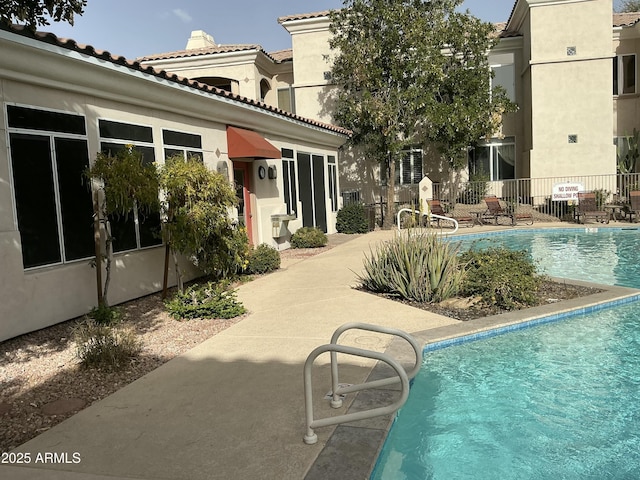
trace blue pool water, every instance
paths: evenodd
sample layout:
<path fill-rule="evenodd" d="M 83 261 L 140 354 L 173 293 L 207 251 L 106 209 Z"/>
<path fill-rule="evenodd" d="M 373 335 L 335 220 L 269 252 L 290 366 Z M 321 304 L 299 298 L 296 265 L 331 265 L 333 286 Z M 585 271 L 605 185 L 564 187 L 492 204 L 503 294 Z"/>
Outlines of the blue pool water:
<path fill-rule="evenodd" d="M 425 356 L 423 367 L 414 382 L 409 399 L 400 412 L 385 444 L 372 478 L 376 480 L 525 479 L 547 480 L 620 479 L 640 479 L 640 306 L 635 302 L 542 326 L 429 352 Z M 563 232 L 500 236 L 492 238 L 512 248 L 527 248 L 551 275 L 640 287 L 637 270 L 640 263 L 639 231 L 612 231 L 592 234 Z M 578 261 L 591 270 L 583 276 Z"/>
<path fill-rule="evenodd" d="M 560 229 L 556 231 L 522 231 L 505 234 L 501 232 L 495 235 L 471 236 L 461 241 L 461 250 L 498 246 L 529 251 L 541 272 L 553 276 L 605 284 L 640 288 L 640 231 L 635 229 L 631 230 L 614 229 L 610 230 L 602 229 L 593 233 L 588 233 L 583 229 Z M 450 241 L 457 242 L 457 238 Z"/>

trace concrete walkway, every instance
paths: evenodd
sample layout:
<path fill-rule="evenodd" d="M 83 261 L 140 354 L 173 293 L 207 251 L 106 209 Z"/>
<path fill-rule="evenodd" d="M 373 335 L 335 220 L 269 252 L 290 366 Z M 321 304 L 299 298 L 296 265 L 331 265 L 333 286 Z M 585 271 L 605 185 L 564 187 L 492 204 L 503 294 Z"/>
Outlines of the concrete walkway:
<path fill-rule="evenodd" d="M 470 331 L 521 320 L 535 312 L 509 314 L 476 322 L 460 322 L 354 290 L 364 253 L 379 242 L 392 237 L 393 231 L 367 233 L 314 257 L 286 262 L 283 269 L 242 286 L 238 296 L 251 313 L 247 318 L 18 448 L 13 452 L 29 454 L 31 463 L 20 466 L 0 466 L 0 479 L 99 480 L 132 478 L 161 480 L 236 479 L 325 479 L 329 471 L 323 459 L 333 446 L 328 440 L 335 429 L 337 444 L 355 448 L 351 437 L 340 444 L 344 427 L 317 428 L 319 443 L 309 446 L 301 441 L 305 432 L 302 372 L 305 359 L 314 348 L 328 342 L 334 330 L 345 322 L 360 321 L 383 325 L 417 334 L 422 341 L 459 335 Z M 314 392 L 316 417 L 345 413 L 350 404 L 333 411 L 322 398 L 330 389 L 326 354 L 316 362 Z M 391 342 L 391 338 L 367 332 L 351 331 L 342 337 L 341 343 L 383 352 Z M 345 357 L 341 364 L 341 381 L 360 383 L 371 373 L 373 362 L 355 357 Z M 592 303 L 636 293 L 626 289 L 615 289 L 593 297 Z M 536 307 L 547 316 L 554 309 L 574 308 L 585 302 L 577 298 L 566 305 Z M 460 233 L 485 233 L 493 227 L 473 227 Z M 567 224 L 556 223 L 543 226 L 567 228 Z M 353 478 L 344 469 L 342 478 Z M 325 444 L 327 449 L 314 465 Z"/>
<path fill-rule="evenodd" d="M 334 330 L 345 322 L 362 321 L 397 328 L 410 332 L 446 326 L 456 321 L 354 290 L 357 272 L 361 272 L 363 254 L 379 241 L 390 237 L 392 232 L 375 232 L 356 238 L 319 255 L 289 264 L 284 269 L 241 286 L 238 297 L 251 313 L 247 318 L 105 399 L 91 406 L 15 450 L 30 454 L 30 464 L 18 467 L 0 467 L 0 477 L 15 479 L 137 478 L 152 479 L 302 479 L 334 429 L 330 427 L 318 429 L 319 443 L 309 446 L 301 441 L 305 432 L 302 372 L 305 359 L 314 348 L 328 342 Z M 318 416 L 343 414 L 348 406 L 332 411 L 321 399 L 330 388 L 326 355 L 317 360 L 314 395 Z M 383 352 L 391 339 L 376 334 L 352 331 L 344 335 L 342 343 Z M 351 383 L 364 381 L 374 362 L 354 357 L 345 357 L 346 368 L 341 371 L 341 378 Z M 43 458 L 46 453 L 63 454 L 45 464 Z"/>

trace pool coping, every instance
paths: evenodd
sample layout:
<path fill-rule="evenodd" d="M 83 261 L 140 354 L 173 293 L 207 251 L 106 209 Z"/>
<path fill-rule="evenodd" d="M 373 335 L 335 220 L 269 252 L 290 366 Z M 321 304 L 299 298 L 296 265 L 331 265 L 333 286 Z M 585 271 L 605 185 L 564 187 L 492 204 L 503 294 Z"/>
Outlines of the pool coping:
<path fill-rule="evenodd" d="M 556 282 L 597 288 L 603 291 L 594 294 L 549 304 L 453 324 L 410 333 L 423 345 L 423 353 L 450 346 L 478 340 L 547 323 L 557 322 L 571 317 L 633 302 L 640 301 L 640 289 L 599 284 L 563 278 L 552 278 Z M 322 480 L 328 478 L 347 478 L 368 480 L 373 472 L 388 433 L 394 422 L 396 413 L 372 419 L 338 425 L 305 476 L 305 480 Z M 350 413 L 394 402 L 400 395 L 399 386 L 360 391 L 353 399 L 346 411 Z M 384 352 L 409 368 L 415 363 L 413 352 L 402 339 L 394 339 Z M 377 362 L 366 379 L 371 381 L 392 375 L 390 367 L 382 362 Z"/>

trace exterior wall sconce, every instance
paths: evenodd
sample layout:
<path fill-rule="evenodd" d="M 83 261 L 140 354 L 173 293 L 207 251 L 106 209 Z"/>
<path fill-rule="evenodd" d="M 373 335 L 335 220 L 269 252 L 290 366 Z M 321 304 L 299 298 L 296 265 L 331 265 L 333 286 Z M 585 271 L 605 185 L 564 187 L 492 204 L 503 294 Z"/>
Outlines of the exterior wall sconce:
<path fill-rule="evenodd" d="M 224 161 L 219 161 L 216 168 L 217 172 L 223 176 L 229 181 L 229 171 L 227 163 Z"/>
<path fill-rule="evenodd" d="M 276 179 L 277 177 L 277 168 L 274 166 L 269 166 L 268 169 L 268 178 L 271 179 Z"/>

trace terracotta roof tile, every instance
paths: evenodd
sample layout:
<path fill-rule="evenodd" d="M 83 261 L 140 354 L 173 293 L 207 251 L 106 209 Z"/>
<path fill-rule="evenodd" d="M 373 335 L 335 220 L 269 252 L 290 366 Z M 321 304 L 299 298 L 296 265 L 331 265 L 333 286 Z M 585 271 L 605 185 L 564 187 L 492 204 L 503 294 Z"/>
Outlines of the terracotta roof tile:
<path fill-rule="evenodd" d="M 32 32 L 22 25 L 6 25 L 0 21 L 0 29 L 11 33 L 69 50 L 118 65 L 179 84 L 216 96 L 225 97 L 241 103 L 248 104 L 273 113 L 299 121 L 306 124 L 318 127 L 344 135 L 351 135 L 350 131 L 341 127 L 302 117 L 252 99 L 244 97 L 183 77 L 161 70 L 157 70 L 150 66 L 143 65 L 137 60 L 129 60 L 122 56 L 114 55 L 104 50 L 97 50 L 93 46 L 80 44 L 71 39 L 60 38 L 51 33 L 41 32 Z"/>
<path fill-rule="evenodd" d="M 257 44 L 239 44 L 235 45 L 232 44 L 228 45 L 220 45 L 213 47 L 207 47 L 169 52 L 154 54 L 138 58 L 140 62 L 155 60 L 179 58 L 208 55 L 223 53 L 237 52 L 253 50 L 262 50 L 261 46 Z"/>
<path fill-rule="evenodd" d="M 640 21 L 640 12 L 632 12 L 628 13 L 613 13 L 613 26 L 615 27 L 626 26 L 630 26 L 634 25 Z"/>
<path fill-rule="evenodd" d="M 325 10 L 325 11 L 310 13 L 300 14 L 296 14 L 287 16 L 279 17 L 277 22 L 281 24 L 287 21 L 303 20 L 308 19 L 319 18 L 323 17 L 328 16 L 331 10 Z"/>
<path fill-rule="evenodd" d="M 281 50 L 267 53 L 269 56 L 279 63 L 286 61 L 292 61 L 293 59 L 293 50 L 291 49 L 283 49 L 285 50 Z"/>

